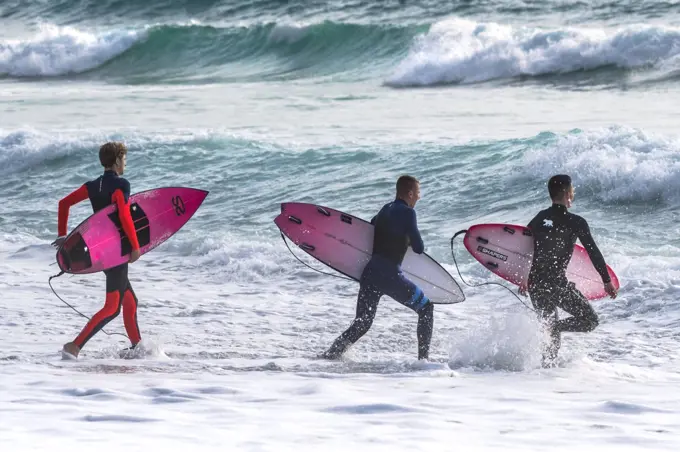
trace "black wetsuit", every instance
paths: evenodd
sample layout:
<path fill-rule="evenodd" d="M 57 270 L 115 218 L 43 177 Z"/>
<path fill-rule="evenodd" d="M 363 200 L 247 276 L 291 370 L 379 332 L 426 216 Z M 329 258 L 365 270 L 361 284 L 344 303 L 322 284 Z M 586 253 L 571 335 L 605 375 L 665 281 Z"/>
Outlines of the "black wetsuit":
<path fill-rule="evenodd" d="M 333 344 L 323 356 L 328 359 L 336 359 L 367 332 L 372 325 L 380 298 L 387 295 L 418 313 L 419 317 L 417 329 L 419 359 L 428 359 L 433 326 L 433 305 L 420 288 L 406 278 L 401 270 L 401 264 L 409 246 L 418 254 L 424 253 L 424 245 L 418 229 L 415 210 L 411 208 L 403 201 L 399 199 L 385 205 L 371 221 L 375 226 L 372 257 L 365 267 L 361 277 L 355 318 L 351 325 Z"/>
<path fill-rule="evenodd" d="M 534 254 L 528 282 L 528 289 L 533 304 L 541 317 L 550 325 L 552 342 L 544 354 L 544 361 L 551 361 L 556 357 L 560 346 L 562 332 L 590 332 L 598 325 L 598 317 L 590 303 L 566 277 L 566 270 L 571 258 L 576 240 L 579 239 L 586 250 L 595 268 L 601 276 L 604 283 L 609 283 L 610 279 L 604 259 L 593 239 L 587 221 L 580 216 L 569 213 L 564 205 L 554 204 L 549 208 L 541 211 L 528 225 L 532 232 L 534 243 Z M 558 320 L 557 307 L 572 315 L 569 319 Z"/>

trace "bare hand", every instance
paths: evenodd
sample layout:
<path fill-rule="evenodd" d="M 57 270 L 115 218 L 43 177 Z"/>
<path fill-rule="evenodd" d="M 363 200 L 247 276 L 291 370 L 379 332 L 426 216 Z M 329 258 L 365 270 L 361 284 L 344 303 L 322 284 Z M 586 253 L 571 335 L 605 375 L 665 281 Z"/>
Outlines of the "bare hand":
<path fill-rule="evenodd" d="M 131 251 L 130 256 L 129 263 L 133 263 L 139 259 L 141 255 L 141 253 L 139 249 Z"/>
<path fill-rule="evenodd" d="M 613 299 L 615 299 L 617 295 L 618 290 L 616 288 L 611 282 L 604 284 L 605 292 Z"/>
<path fill-rule="evenodd" d="M 59 237 L 58 237 L 55 241 L 50 244 L 56 248 L 59 248 L 63 243 L 64 242 L 66 237 L 65 236 Z"/>
<path fill-rule="evenodd" d="M 519 287 L 518 293 L 523 296 L 525 296 L 527 295 L 528 287 L 526 282 L 522 282 Z"/>

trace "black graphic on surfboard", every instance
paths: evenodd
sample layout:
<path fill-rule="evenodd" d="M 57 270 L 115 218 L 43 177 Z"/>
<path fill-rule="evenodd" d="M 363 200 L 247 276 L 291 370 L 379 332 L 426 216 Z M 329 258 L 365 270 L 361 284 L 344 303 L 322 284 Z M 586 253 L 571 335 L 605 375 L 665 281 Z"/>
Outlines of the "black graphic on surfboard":
<path fill-rule="evenodd" d="M 136 230 L 140 248 L 150 243 L 150 226 L 149 221 L 145 213 L 139 204 L 133 203 L 130 207 L 131 216 Z M 127 255 L 132 251 L 132 247 L 128 237 L 122 227 L 118 212 L 115 211 L 108 215 L 119 231 L 121 242 L 121 255 L 123 256 Z"/>

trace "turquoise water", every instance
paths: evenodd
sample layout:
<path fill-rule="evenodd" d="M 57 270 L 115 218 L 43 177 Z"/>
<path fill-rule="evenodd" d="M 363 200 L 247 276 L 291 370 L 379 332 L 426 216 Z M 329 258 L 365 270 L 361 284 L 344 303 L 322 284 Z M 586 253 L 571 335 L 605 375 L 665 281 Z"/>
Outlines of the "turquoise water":
<path fill-rule="evenodd" d="M 680 300 L 680 144 L 678 107 L 680 70 L 680 10 L 676 1 L 528 0 L 433 1 L 133 0 L 0 1 L 0 295 L 0 413 L 12 413 L 12 429 L 0 429 L 2 445 L 79 449 L 96 438 L 102 450 L 146 450 L 184 444 L 192 450 L 334 450 L 446 450 L 459 443 L 477 450 L 539 450 L 548 444 L 560 450 L 677 450 Z M 56 272 L 54 249 L 59 199 L 100 173 L 98 146 L 112 139 L 124 141 L 130 149 L 126 174 L 134 192 L 166 185 L 185 185 L 211 191 L 200 210 L 174 237 L 130 266 L 130 278 L 139 299 L 138 321 L 144 338 L 134 359 L 119 359 L 117 352 L 128 344 L 121 336 L 95 335 L 76 361 L 60 361 L 60 346 L 74 337 L 86 321 L 58 301 L 46 282 Z M 370 332 L 339 363 L 315 359 L 353 319 L 358 285 L 312 271 L 290 256 L 273 221 L 286 201 L 314 202 L 368 219 L 393 198 L 395 180 L 406 172 L 421 179 L 421 197 L 416 209 L 426 248 L 461 284 L 466 301 L 436 308 L 431 362 L 416 362 L 415 314 L 384 296 Z M 453 233 L 481 222 L 526 223 L 549 203 L 545 182 L 555 173 L 570 173 L 577 189 L 572 211 L 587 218 L 596 241 L 622 283 L 618 299 L 592 302 L 601 322 L 591 334 L 566 334 L 557 369 L 540 369 L 541 332 L 533 314 L 497 285 L 471 288 L 461 283 L 448 245 Z M 104 301 L 103 274 L 53 279 L 55 291 L 89 317 Z M 467 282 L 502 282 L 455 243 L 456 258 Z M 71 209 L 70 228 L 92 214 L 88 203 Z M 120 317 L 106 326 L 108 332 L 124 332 Z M 329 270 L 294 248 L 298 256 L 319 270 Z"/>
<path fill-rule="evenodd" d="M 452 270 L 448 239 L 457 231 L 479 222 L 526 223 L 548 203 L 545 182 L 556 171 L 572 174 L 578 192 L 574 211 L 588 218 L 597 241 L 630 292 L 618 303 L 601 304 L 604 314 L 623 319 L 653 300 L 675 307 L 678 270 L 677 208 L 680 201 L 680 144 L 676 135 L 680 37 L 677 8 L 665 2 L 453 2 L 442 6 L 442 2 L 152 2 L 139 9 L 136 2 L 4 2 L 0 8 L 0 94 L 1 240 L 8 255 L 37 246 L 45 256 L 45 272 L 49 272 L 50 242 L 55 236 L 58 199 L 100 173 L 97 147 L 111 138 L 125 141 L 130 149 L 127 176 L 134 192 L 174 183 L 211 191 L 200 211 L 182 231 L 147 257 L 148 265 L 163 268 L 158 278 L 181 273 L 195 279 L 240 285 L 247 291 L 272 290 L 303 296 L 297 291 L 319 290 L 314 297 L 335 296 L 338 290 L 295 262 L 285 249 L 273 221 L 283 201 L 315 202 L 368 218 L 393 197 L 393 182 L 403 173 L 413 174 L 423 182 L 418 214 L 428 252 Z M 495 278 L 462 253 L 463 270 L 480 281 Z M 71 227 L 90 214 L 88 205 L 73 208 Z M 353 287 L 340 285 L 349 305 L 353 305 Z"/>

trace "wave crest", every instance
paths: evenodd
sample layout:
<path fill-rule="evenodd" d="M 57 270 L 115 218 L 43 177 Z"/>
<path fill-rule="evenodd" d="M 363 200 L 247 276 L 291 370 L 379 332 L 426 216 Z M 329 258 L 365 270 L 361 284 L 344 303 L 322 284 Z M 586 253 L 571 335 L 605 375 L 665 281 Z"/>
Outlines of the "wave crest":
<path fill-rule="evenodd" d="M 443 84 L 471 83 L 522 76 L 538 76 L 552 74 L 560 74 L 611 68 L 626 70 L 663 65 L 678 66 L 680 51 L 680 28 L 642 25 L 627 26 L 614 31 L 568 27 L 552 29 L 544 29 L 529 27 L 515 27 L 493 23 L 482 23 L 461 19 L 451 19 L 437 23 L 426 33 L 416 37 L 407 57 L 398 65 L 385 84 L 393 86 L 423 86 Z"/>

